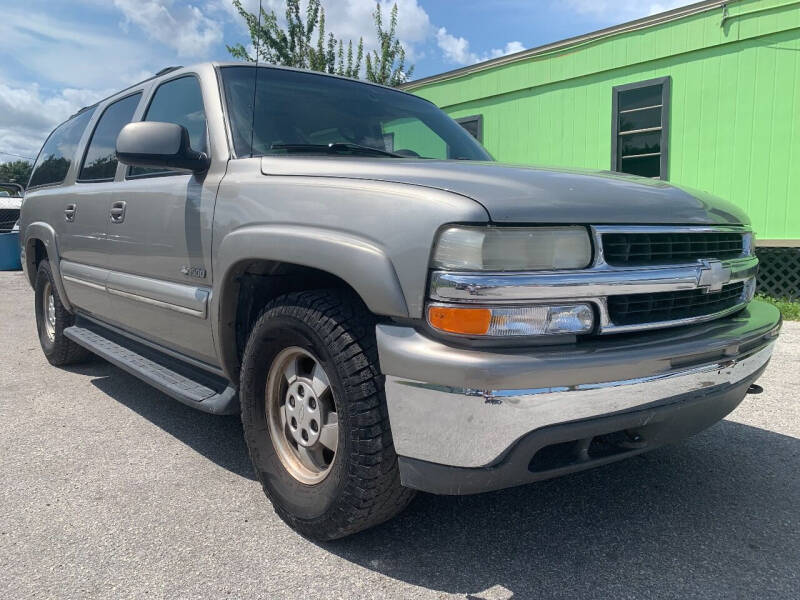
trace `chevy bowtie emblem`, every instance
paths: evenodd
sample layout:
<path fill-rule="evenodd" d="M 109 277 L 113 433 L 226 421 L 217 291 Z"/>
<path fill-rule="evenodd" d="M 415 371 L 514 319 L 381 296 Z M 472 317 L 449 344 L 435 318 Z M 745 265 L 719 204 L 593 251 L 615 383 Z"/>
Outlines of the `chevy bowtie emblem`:
<path fill-rule="evenodd" d="M 723 265 L 722 261 L 714 260 L 703 260 L 698 283 L 698 286 L 703 289 L 706 293 L 711 292 L 717 292 L 721 290 L 723 286 L 729 282 L 731 278 L 731 271 L 729 267 Z"/>

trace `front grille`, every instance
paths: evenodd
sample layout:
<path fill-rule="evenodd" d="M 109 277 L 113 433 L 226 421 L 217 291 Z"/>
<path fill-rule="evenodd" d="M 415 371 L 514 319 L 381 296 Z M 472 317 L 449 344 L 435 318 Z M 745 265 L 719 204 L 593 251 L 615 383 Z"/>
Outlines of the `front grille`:
<path fill-rule="evenodd" d="M 608 298 L 609 319 L 616 325 L 634 325 L 705 316 L 720 312 L 735 306 L 742 301 L 744 282 L 738 282 L 723 286 L 722 291 L 705 293 L 702 289 L 646 294 L 636 294 L 613 296 Z"/>
<path fill-rule="evenodd" d="M 724 232 L 690 233 L 602 233 L 603 252 L 606 263 L 613 266 L 636 266 L 693 262 L 699 259 L 727 259 L 739 257 L 743 252 L 743 235 L 739 233 Z"/>
<path fill-rule="evenodd" d="M 13 209 L 0 209 L 0 233 L 10 232 L 11 230 L 18 220 L 20 215 L 20 208 L 15 208 Z"/>

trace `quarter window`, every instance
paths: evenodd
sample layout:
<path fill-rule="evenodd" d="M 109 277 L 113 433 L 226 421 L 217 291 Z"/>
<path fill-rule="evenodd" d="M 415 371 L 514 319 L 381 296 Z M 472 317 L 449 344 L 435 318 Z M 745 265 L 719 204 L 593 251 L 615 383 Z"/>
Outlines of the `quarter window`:
<path fill-rule="evenodd" d="M 116 151 L 116 140 L 122 128 L 131 121 L 141 98 L 141 93 L 137 93 L 116 102 L 107 107 L 97 124 L 86 152 L 81 170 L 78 177 L 78 181 L 103 181 L 113 180 L 115 175 L 117 166 Z"/>
<path fill-rule="evenodd" d="M 670 77 L 613 87 L 612 158 L 612 170 L 652 178 L 667 179 L 668 129 Z"/>
<path fill-rule="evenodd" d="M 95 109 L 89 109 L 75 116 L 55 129 L 48 138 L 39 154 L 33 168 L 28 188 L 62 183 L 76 154 L 79 143 Z"/>
<path fill-rule="evenodd" d="M 193 76 L 185 76 L 162 84 L 158 87 L 143 120 L 174 123 L 185 127 L 189 133 L 190 143 L 193 150 L 205 152 L 207 148 L 206 120 L 201 91 L 197 78 Z M 156 169 L 140 167 L 132 167 L 129 175 L 136 176 L 165 173 L 163 169 Z"/>

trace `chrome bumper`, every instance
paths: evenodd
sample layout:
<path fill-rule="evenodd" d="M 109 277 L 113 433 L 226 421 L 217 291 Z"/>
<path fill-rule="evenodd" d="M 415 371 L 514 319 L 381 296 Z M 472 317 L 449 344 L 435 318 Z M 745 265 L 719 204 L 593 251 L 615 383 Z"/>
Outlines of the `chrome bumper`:
<path fill-rule="evenodd" d="M 379 324 L 377 331 L 381 367 L 386 377 L 386 394 L 395 447 L 399 456 L 459 467 L 484 467 L 498 461 L 514 443 L 529 432 L 548 426 L 639 409 L 682 397 L 710 393 L 713 387 L 723 389 L 752 377 L 769 361 L 780 325 L 780 315 L 773 307 L 755 301 L 737 316 L 707 324 L 638 336 L 636 341 L 609 342 L 606 338 L 595 344 L 545 347 L 536 350 L 496 352 L 454 348 L 426 337 L 410 328 Z"/>

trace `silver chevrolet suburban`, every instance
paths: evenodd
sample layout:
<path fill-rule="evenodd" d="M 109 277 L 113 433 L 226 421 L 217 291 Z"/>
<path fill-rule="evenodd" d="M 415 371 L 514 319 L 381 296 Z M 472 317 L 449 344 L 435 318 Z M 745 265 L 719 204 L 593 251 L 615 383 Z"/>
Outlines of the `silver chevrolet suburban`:
<path fill-rule="evenodd" d="M 629 457 L 698 432 L 724 417 L 739 404 L 768 363 L 782 321 L 777 309 L 753 299 L 757 261 L 749 219 L 732 204 L 661 181 L 613 173 L 499 165 L 465 130 L 424 98 L 363 82 L 287 68 L 220 63 L 169 69 L 79 112 L 51 133 L 36 161 L 21 211 L 21 257 L 34 292 L 40 345 L 52 365 L 67 365 L 95 353 L 191 407 L 217 414 L 239 413 L 255 472 L 279 515 L 302 534 L 320 540 L 342 537 L 391 518 L 406 506 L 417 489 L 440 494 L 470 494 L 545 479 Z"/>

